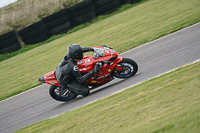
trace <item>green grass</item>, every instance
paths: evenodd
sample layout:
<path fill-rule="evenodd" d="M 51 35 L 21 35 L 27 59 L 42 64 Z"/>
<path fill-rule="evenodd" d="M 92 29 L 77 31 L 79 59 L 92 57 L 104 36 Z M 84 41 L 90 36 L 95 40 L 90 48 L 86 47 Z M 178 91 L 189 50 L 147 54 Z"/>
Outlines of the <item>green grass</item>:
<path fill-rule="evenodd" d="M 199 98 L 200 90 L 200 62 L 187 66 L 181 68 L 177 70 L 161 76 L 142 83 L 136 86 L 127 89 L 119 93 L 106 98 L 103 98 L 93 103 L 79 108 L 75 110 L 61 115 L 55 118 L 46 120 L 40 122 L 26 127 L 15 132 L 24 133 L 34 133 L 38 132 L 43 133 L 64 132 L 77 133 L 98 133 L 102 132 L 109 133 L 164 133 L 164 132 L 171 133 L 196 133 L 200 132 L 200 96 Z"/>
<path fill-rule="evenodd" d="M 94 46 L 107 45 L 113 48 L 120 53 L 158 38 L 200 21 L 200 10 L 199 6 L 200 2 L 199 0 L 180 0 L 150 0 L 127 10 L 108 18 L 98 22 L 99 23 L 94 23 L 87 27 L 62 37 L 61 38 L 42 45 L 35 48 L 22 53 L 6 60 L 0 62 L 0 71 L 1 75 L 0 80 L 1 81 L 0 88 L 0 100 L 2 100 L 38 85 L 40 84 L 37 80 L 39 77 L 50 71 L 55 70 L 57 66 L 67 52 L 68 45 L 73 43 L 77 43 L 84 47 L 85 46 Z"/>
<path fill-rule="evenodd" d="M 83 24 L 74 28 L 66 33 L 57 35 L 55 35 L 51 37 L 47 40 L 43 42 L 37 44 L 31 45 L 27 45 L 23 44 L 23 48 L 22 48 L 19 50 L 11 53 L 1 54 L 0 57 L 0 62 L 7 59 L 22 53 L 32 49 L 41 45 L 43 45 L 50 42 L 55 40 L 72 33 L 89 26 L 94 23 L 98 23 L 98 22 L 103 20 L 112 16 L 120 13 L 135 6 L 137 6 L 137 5 L 147 1 L 149 0 L 142 0 L 140 3 L 130 4 L 123 5 L 119 10 L 113 13 L 106 15 L 100 16 L 96 18 L 91 22 L 89 23 Z"/>

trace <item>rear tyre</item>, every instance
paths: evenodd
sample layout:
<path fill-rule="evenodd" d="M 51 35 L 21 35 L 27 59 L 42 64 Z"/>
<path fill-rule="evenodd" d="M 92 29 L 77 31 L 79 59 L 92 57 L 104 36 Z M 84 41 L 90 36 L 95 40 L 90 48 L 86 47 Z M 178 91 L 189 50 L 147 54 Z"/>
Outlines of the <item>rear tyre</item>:
<path fill-rule="evenodd" d="M 76 95 L 72 93 L 67 89 L 60 86 L 57 86 L 51 85 L 49 89 L 49 93 L 52 98 L 58 101 L 69 101 L 76 98 L 78 95 Z"/>
<path fill-rule="evenodd" d="M 117 69 L 113 71 L 113 76 L 119 78 L 127 78 L 133 76 L 137 73 L 138 69 L 138 65 L 137 64 L 134 60 L 127 58 L 123 58 L 123 60 L 117 64 L 118 66 L 122 68 L 122 70 L 117 70 Z"/>

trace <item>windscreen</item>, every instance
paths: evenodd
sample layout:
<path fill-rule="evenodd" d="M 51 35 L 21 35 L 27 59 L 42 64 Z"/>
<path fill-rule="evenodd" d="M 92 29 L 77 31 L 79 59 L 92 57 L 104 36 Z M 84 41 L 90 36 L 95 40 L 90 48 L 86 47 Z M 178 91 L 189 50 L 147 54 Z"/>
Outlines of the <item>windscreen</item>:
<path fill-rule="evenodd" d="M 98 48 L 94 48 L 94 58 L 96 59 L 100 57 L 103 57 L 104 55 L 104 49 Z"/>

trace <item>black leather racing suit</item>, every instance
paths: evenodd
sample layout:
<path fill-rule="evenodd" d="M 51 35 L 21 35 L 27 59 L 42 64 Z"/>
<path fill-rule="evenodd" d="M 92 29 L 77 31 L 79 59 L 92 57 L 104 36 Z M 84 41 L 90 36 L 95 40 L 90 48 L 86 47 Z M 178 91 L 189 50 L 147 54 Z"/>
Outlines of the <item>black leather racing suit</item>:
<path fill-rule="evenodd" d="M 91 71 L 84 75 L 81 75 L 81 74 L 78 68 L 77 63 L 77 62 L 70 58 L 68 54 L 67 53 L 59 65 L 57 66 L 56 71 L 56 77 L 60 85 L 64 86 L 62 87 L 70 88 L 70 92 L 71 91 L 76 94 L 85 96 L 89 94 L 89 90 L 87 86 L 85 85 L 86 81 L 94 75 L 94 73 L 95 72 Z M 88 52 L 92 49 L 85 47 L 87 48 L 82 48 L 83 53 L 86 52 Z"/>

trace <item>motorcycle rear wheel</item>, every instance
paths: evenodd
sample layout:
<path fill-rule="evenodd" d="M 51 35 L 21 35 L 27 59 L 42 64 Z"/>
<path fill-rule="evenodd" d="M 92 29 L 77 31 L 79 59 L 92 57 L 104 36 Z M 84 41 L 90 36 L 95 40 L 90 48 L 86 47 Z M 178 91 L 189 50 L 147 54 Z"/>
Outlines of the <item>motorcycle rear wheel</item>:
<path fill-rule="evenodd" d="M 51 85 L 49 89 L 49 93 L 52 98 L 58 101 L 69 101 L 76 98 L 78 95 L 76 95 L 72 93 L 68 90 L 62 87 L 58 86 Z"/>
<path fill-rule="evenodd" d="M 117 70 L 117 69 L 113 71 L 113 76 L 119 78 L 127 78 L 133 76 L 137 73 L 138 69 L 138 65 L 137 64 L 134 60 L 127 58 L 123 58 L 123 60 L 117 64 L 118 66 L 122 68 L 122 70 Z"/>

